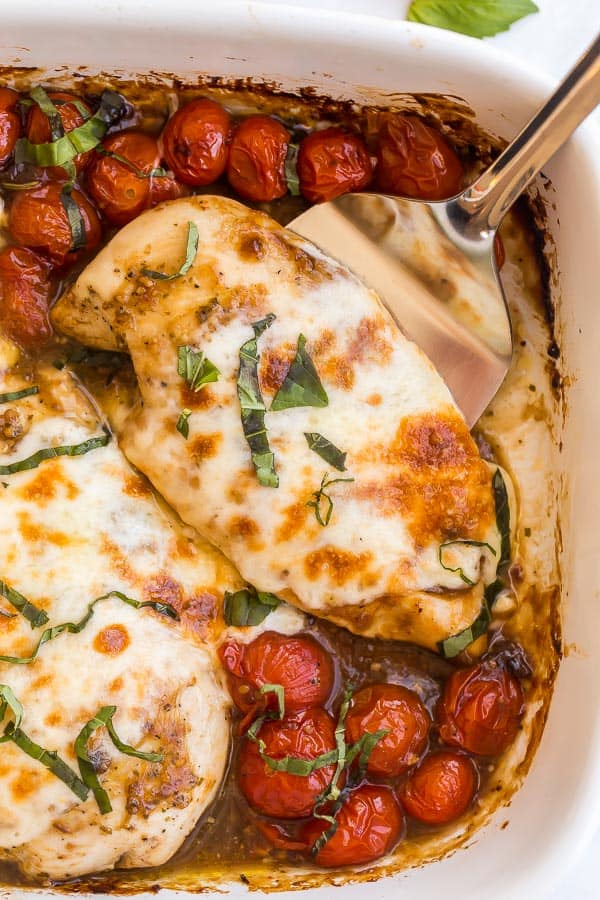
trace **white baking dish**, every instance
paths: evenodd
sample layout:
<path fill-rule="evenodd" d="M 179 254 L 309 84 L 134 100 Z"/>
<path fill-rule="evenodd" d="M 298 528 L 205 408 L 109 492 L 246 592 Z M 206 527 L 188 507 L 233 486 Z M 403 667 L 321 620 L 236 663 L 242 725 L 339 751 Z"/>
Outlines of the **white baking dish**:
<path fill-rule="evenodd" d="M 347 900 L 368 895 L 372 900 L 404 897 L 506 900 L 543 896 L 577 860 L 600 821 L 600 484 L 597 447 L 600 440 L 600 405 L 598 401 L 600 317 L 598 255 L 600 244 L 600 163 L 597 158 L 598 134 L 588 125 L 546 167 L 555 190 L 556 218 L 553 235 L 558 252 L 559 279 L 555 291 L 559 335 L 568 386 L 563 440 L 562 561 L 564 592 L 564 639 L 568 652 L 560 671 L 547 726 L 530 774 L 508 810 L 502 809 L 466 850 L 435 863 L 375 883 L 348 885 L 339 895 Z M 54 0 L 44 6 L 37 0 L 23 0 L 1 11 L 0 65 L 35 66 L 57 72 L 85 67 L 87 72 L 172 72 L 188 81 L 199 73 L 273 81 L 290 90 L 309 85 L 330 96 L 361 100 L 374 87 L 389 92 L 439 92 L 463 98 L 474 108 L 483 127 L 509 139 L 552 87 L 546 80 L 482 43 L 442 31 L 404 23 L 258 4 L 208 4 L 197 1 L 87 0 L 86 5 Z M 331 887 L 308 891 L 307 897 L 331 895 Z M 247 890 L 237 885 L 230 888 L 235 896 Z"/>

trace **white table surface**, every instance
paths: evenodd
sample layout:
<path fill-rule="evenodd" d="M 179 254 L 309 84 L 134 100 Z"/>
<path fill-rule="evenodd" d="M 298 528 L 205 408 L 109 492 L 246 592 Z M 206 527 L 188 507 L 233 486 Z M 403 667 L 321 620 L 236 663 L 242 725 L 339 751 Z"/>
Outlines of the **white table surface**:
<path fill-rule="evenodd" d="M 529 16 L 516 23 L 507 31 L 487 40 L 509 53 L 556 77 L 557 81 L 564 75 L 600 31 L 600 0 L 535 0 L 541 12 Z M 575 870 L 565 874 L 565 880 L 549 895 L 536 897 L 531 900 L 600 900 L 600 831 Z M 299 6 L 338 10 L 341 16 L 346 12 L 362 13 L 391 18 L 405 18 L 410 0 L 296 0 L 281 0 Z M 600 118 L 598 111 L 594 118 Z"/>

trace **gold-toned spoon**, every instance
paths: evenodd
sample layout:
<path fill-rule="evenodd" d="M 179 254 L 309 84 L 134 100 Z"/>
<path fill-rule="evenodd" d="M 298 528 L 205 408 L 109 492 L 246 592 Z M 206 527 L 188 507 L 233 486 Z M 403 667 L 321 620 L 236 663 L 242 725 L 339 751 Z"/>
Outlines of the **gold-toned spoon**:
<path fill-rule="evenodd" d="M 348 194 L 310 208 L 287 225 L 345 264 L 377 292 L 403 331 L 422 348 L 443 377 L 470 426 L 476 422 L 501 386 L 510 365 L 512 356 L 511 323 L 493 252 L 495 234 L 503 216 L 544 165 L 600 101 L 600 36 L 543 106 L 493 164 L 463 193 L 445 202 L 407 200 L 371 193 Z"/>

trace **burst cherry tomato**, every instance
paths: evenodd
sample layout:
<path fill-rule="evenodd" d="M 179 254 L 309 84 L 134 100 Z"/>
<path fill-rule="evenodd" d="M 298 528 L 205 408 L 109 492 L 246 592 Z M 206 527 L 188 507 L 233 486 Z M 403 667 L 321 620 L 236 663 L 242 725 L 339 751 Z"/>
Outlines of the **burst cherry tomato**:
<path fill-rule="evenodd" d="M 34 189 L 21 192 L 16 195 L 12 202 L 9 215 L 9 228 L 15 240 L 21 244 L 42 253 L 60 265 L 72 260 L 76 257 L 70 250 L 72 243 L 72 234 L 69 220 L 61 199 L 61 185 L 57 183 L 50 183 Z M 77 190 L 73 190 L 71 196 L 80 209 L 85 228 L 87 250 L 95 249 L 101 237 L 101 227 L 96 211 L 86 197 Z"/>
<path fill-rule="evenodd" d="M 460 753 L 442 750 L 427 756 L 423 761 L 409 776 L 401 794 L 401 801 L 406 812 L 412 817 L 429 825 L 442 825 L 454 820 L 463 814 L 472 802 L 478 785 L 478 775 L 476 767 L 471 759 Z"/>
<path fill-rule="evenodd" d="M 16 247 L 5 247 L 0 253 L 0 322 L 3 333 L 20 345 L 27 348 L 41 344 L 53 334 L 48 315 L 49 303 L 51 295 L 50 264 L 45 260 L 28 249 Z"/>
<path fill-rule="evenodd" d="M 310 203 L 318 203 L 333 199 L 347 192 L 360 190 L 368 186 L 372 177 L 372 163 L 365 144 L 360 137 L 337 128 L 329 128 L 309 134 L 300 144 L 297 166 L 301 192 Z"/>
<path fill-rule="evenodd" d="M 241 750 L 238 767 L 238 782 L 242 792 L 252 807 L 265 815 L 288 819 L 301 818 L 310 814 L 318 795 L 329 785 L 335 770 L 335 764 L 321 767 L 306 775 L 296 775 L 274 770 L 261 758 L 257 744 L 247 738 Z M 257 734 L 265 744 L 265 754 L 278 760 L 288 756 L 310 761 L 335 748 L 335 721 L 325 710 L 318 708 L 301 711 L 285 717 L 281 720 L 268 720 Z"/>
<path fill-rule="evenodd" d="M 285 162 L 290 139 L 290 132 L 277 120 L 268 116 L 253 116 L 242 121 L 234 134 L 231 142 L 227 167 L 227 177 L 231 185 L 239 195 L 251 201 L 266 202 L 278 199 L 287 193 L 287 183 L 285 175 Z"/>
<path fill-rule="evenodd" d="M 425 747 L 431 722 L 428 712 L 417 695 L 404 687 L 392 684 L 375 684 L 359 690 L 353 697 L 346 721 L 346 736 L 349 743 L 355 743 L 364 733 L 374 733 L 382 729 L 387 730 L 388 734 L 380 739 L 369 756 L 367 770 L 374 774 L 394 777 L 417 762 Z"/>
<path fill-rule="evenodd" d="M 180 182 L 171 173 L 163 176 L 157 176 L 149 178 L 150 184 L 149 206 L 153 207 L 163 202 L 177 199 L 189 195 L 190 188 Z"/>
<path fill-rule="evenodd" d="M 462 188 L 463 170 L 461 162 L 455 151 L 441 134 L 416 117 L 398 114 L 387 116 L 379 132 L 378 141 L 378 159 L 377 178 L 380 189 L 389 193 L 427 200 L 440 200 L 458 193 Z"/>
<path fill-rule="evenodd" d="M 488 660 L 468 668 L 454 672 L 447 681 L 439 706 L 438 715 L 440 736 L 445 743 L 457 746 L 478 755 L 495 755 L 506 749 L 516 735 L 524 710 L 523 692 L 519 681 L 494 661 Z"/>
<path fill-rule="evenodd" d="M 200 186 L 212 183 L 222 175 L 226 168 L 231 132 L 231 119 L 226 110 L 214 101 L 207 99 L 201 99 L 190 102 L 176 111 L 167 123 L 162 135 L 164 158 L 179 180 L 189 185 Z"/>
<path fill-rule="evenodd" d="M 85 119 L 75 103 L 85 109 L 87 114 L 91 116 L 91 111 L 87 104 L 79 98 L 71 94 L 62 92 L 49 92 L 48 96 L 55 106 L 59 114 L 65 134 L 83 124 Z M 30 142 L 34 144 L 46 143 L 52 141 L 51 127 L 48 119 L 37 104 L 33 104 L 30 108 L 26 124 L 26 135 Z M 74 162 L 78 172 L 82 171 L 91 160 L 92 151 L 75 156 Z M 64 176 L 64 170 L 59 167 L 48 167 L 45 172 L 55 177 L 60 177 Z"/>
<path fill-rule="evenodd" d="M 318 865 L 329 868 L 350 865 L 360 865 L 372 862 L 390 852 L 400 840 L 404 829 L 403 814 L 392 790 L 382 785 L 362 785 L 350 793 L 336 817 L 338 829 L 313 858 Z M 329 827 L 328 823 L 314 818 L 302 829 L 302 838 L 310 848 Z"/>
<path fill-rule="evenodd" d="M 103 154 L 98 153 L 88 172 L 88 186 L 90 194 L 103 215 L 113 224 L 122 225 L 132 220 L 150 204 L 150 172 L 158 167 L 159 157 L 158 145 L 155 139 L 141 132 L 131 131 L 113 135 L 102 143 Z M 117 157 L 127 161 L 122 163 Z"/>
<path fill-rule="evenodd" d="M 0 167 L 4 165 L 10 157 L 14 149 L 16 142 L 20 135 L 21 129 L 20 119 L 16 111 L 16 105 L 19 99 L 18 93 L 8 88 L 0 88 Z"/>
<path fill-rule="evenodd" d="M 334 680 L 334 666 L 331 656 L 315 639 L 308 635 L 286 636 L 273 631 L 265 631 L 249 644 L 229 641 L 219 649 L 220 659 L 228 673 L 229 688 L 233 699 L 239 709 L 246 713 L 255 712 L 266 707 L 277 708 L 276 697 L 272 694 L 265 696 L 259 692 L 263 684 L 278 684 L 284 688 L 286 712 L 291 712 L 300 709 L 323 705 L 331 694 Z"/>

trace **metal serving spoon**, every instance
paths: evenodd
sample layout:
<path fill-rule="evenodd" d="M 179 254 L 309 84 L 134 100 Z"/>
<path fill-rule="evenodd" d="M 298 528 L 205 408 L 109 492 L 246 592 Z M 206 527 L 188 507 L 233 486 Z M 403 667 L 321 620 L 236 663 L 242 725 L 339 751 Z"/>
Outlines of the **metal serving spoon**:
<path fill-rule="evenodd" d="M 503 216 L 544 165 L 600 101 L 600 36 L 552 95 L 510 145 L 470 188 L 447 202 L 424 202 L 368 193 L 348 194 L 309 209 L 287 225 L 345 264 L 368 285 L 375 289 L 403 331 L 422 348 L 443 377 L 470 426 L 474 425 L 497 392 L 509 369 L 513 350 L 510 318 L 493 251 L 494 237 Z"/>

